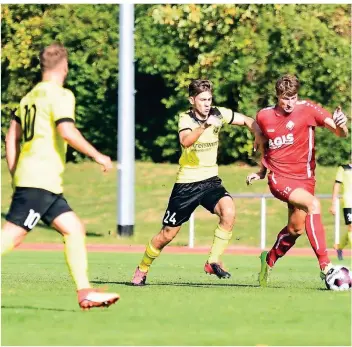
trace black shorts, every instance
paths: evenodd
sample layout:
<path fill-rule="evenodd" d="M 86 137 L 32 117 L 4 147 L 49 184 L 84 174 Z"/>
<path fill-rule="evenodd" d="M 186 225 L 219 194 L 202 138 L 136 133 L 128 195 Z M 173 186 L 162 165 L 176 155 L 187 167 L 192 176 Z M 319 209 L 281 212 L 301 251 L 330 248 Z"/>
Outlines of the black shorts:
<path fill-rule="evenodd" d="M 173 188 L 169 201 L 168 206 L 163 218 L 163 226 L 179 226 L 188 221 L 191 215 L 198 206 L 201 205 L 213 214 L 214 212 L 214 208 L 220 199 L 225 196 L 231 197 L 230 195 L 222 185 L 222 180 L 216 176 L 202 181 L 191 183 L 176 183 Z"/>
<path fill-rule="evenodd" d="M 66 212 L 72 211 L 66 200 L 63 196 L 63 194 L 55 194 L 46 190 L 37 188 L 21 187 L 16 187 L 8 214 L 6 216 L 6 220 L 23 228 L 28 231 L 32 230 L 40 219 L 49 226 L 56 217 Z"/>
<path fill-rule="evenodd" d="M 349 225 L 352 224 L 352 208 L 343 208 L 343 212 L 345 221 L 345 225 Z"/>

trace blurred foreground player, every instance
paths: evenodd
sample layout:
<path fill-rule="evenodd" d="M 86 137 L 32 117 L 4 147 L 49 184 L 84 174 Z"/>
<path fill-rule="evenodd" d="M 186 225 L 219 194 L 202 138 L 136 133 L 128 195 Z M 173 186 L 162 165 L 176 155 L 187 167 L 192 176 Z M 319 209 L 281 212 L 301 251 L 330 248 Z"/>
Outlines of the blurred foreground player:
<path fill-rule="evenodd" d="M 21 99 L 20 105 L 11 122 L 6 138 L 6 157 L 14 189 L 11 206 L 6 217 L 7 221 L 2 228 L 1 243 L 1 251 L 2 255 L 20 244 L 25 237 L 35 226 L 40 219 L 61 233 L 64 239 L 66 260 L 70 271 L 76 285 L 79 305 L 82 309 L 88 309 L 94 307 L 109 306 L 119 300 L 119 295 L 115 293 L 105 293 L 98 289 L 91 288 L 87 273 L 88 266 L 85 239 L 85 228 L 82 222 L 72 210 L 63 195 L 62 178 L 65 167 L 65 162 L 67 143 L 80 152 L 92 158 L 102 166 L 103 171 L 108 171 L 113 167 L 110 158 L 97 151 L 92 145 L 87 142 L 75 126 L 75 97 L 71 91 L 62 87 L 68 72 L 68 62 L 67 51 L 62 45 L 52 44 L 44 49 L 40 55 L 40 62 L 42 74 L 42 81 L 35 86 L 28 94 Z"/>

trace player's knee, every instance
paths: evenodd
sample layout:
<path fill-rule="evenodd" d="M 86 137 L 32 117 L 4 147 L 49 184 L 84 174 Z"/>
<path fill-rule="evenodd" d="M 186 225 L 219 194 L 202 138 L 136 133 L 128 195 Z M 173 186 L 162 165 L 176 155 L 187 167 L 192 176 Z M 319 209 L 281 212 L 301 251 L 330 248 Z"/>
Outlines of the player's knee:
<path fill-rule="evenodd" d="M 311 214 L 316 214 L 320 213 L 321 209 L 321 205 L 319 200 L 315 197 L 307 204 L 308 213 Z"/>
<path fill-rule="evenodd" d="M 301 236 L 304 232 L 305 226 L 303 225 L 288 225 L 287 228 L 288 232 L 293 236 L 297 237 Z"/>
<path fill-rule="evenodd" d="M 161 232 L 162 235 L 165 242 L 168 243 L 172 241 L 175 237 L 176 236 L 179 229 L 179 227 L 174 227 L 164 226 Z"/>

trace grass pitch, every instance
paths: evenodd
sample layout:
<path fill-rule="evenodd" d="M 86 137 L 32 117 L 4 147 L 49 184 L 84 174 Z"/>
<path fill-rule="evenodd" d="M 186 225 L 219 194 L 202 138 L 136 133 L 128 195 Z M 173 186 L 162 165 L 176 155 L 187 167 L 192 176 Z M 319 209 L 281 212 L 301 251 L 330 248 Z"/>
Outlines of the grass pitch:
<path fill-rule="evenodd" d="M 89 243 L 146 244 L 160 229 L 161 223 L 175 179 L 178 166 L 170 164 L 160 164 L 136 162 L 135 203 L 135 232 L 132 238 L 116 238 L 117 212 L 117 180 L 116 171 L 104 175 L 95 163 L 87 161 L 79 164 L 68 163 L 64 179 L 64 193 L 70 205 L 82 219 L 86 225 Z M 260 246 L 260 199 L 235 199 L 237 217 L 231 244 L 239 246 Z M 266 179 L 247 188 L 245 181 L 246 176 L 258 168 L 245 166 L 230 165 L 219 167 L 219 175 L 223 180 L 223 184 L 230 193 L 246 193 L 251 192 L 262 193 L 269 192 Z M 271 246 L 274 242 L 278 233 L 287 222 L 287 209 L 285 204 L 275 199 L 269 199 L 267 203 L 267 247 Z M 211 214 L 200 206 L 195 213 L 195 246 L 211 244 L 215 228 L 218 222 L 217 216 Z M 330 194 L 337 168 L 317 167 L 317 194 Z M 3 222 L 11 201 L 11 181 L 7 170 L 5 161 L 2 161 L 2 198 L 1 205 Z M 25 242 L 61 242 L 61 236 L 50 229 L 39 225 L 27 238 Z M 325 223 L 328 247 L 334 247 L 334 218 L 328 213 L 331 200 L 322 200 L 323 222 Z M 172 244 L 177 245 L 188 245 L 188 223 L 186 223 Z M 295 247 L 310 247 L 307 239 L 304 235 L 298 241 Z M 341 214 L 341 232 L 345 231 L 342 213 Z"/>
<path fill-rule="evenodd" d="M 287 257 L 279 261 L 272 274 L 272 280 L 269 288 L 259 288 L 257 282 L 259 259 L 255 256 L 225 256 L 224 260 L 232 275 L 230 280 L 222 280 L 204 274 L 202 270 L 206 255 L 183 255 L 163 254 L 155 261 L 149 275 L 147 287 L 133 287 L 128 284 L 142 254 L 89 253 L 90 276 L 95 286 L 108 285 L 110 290 L 120 292 L 121 300 L 108 309 L 97 309 L 86 312 L 78 308 L 73 285 L 66 268 L 63 254 L 59 252 L 32 252 L 16 251 L 2 258 L 2 345 L 156 345 L 309 345 L 334 346 L 351 345 L 351 292 L 332 292 L 325 290 L 319 276 L 316 259 L 312 257 Z"/>

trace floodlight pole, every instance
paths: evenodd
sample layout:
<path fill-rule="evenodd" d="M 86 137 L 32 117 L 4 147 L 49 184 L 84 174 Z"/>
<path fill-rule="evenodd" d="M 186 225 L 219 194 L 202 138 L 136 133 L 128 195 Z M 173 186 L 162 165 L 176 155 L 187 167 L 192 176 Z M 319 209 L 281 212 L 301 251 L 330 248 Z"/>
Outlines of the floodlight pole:
<path fill-rule="evenodd" d="M 118 164 L 118 190 L 117 233 L 121 236 L 133 236 L 134 224 L 135 202 L 134 195 L 135 174 L 134 170 L 135 160 L 135 102 L 134 98 L 135 92 L 134 77 L 134 4 L 124 3 L 120 4 L 119 23 L 120 32 L 119 53 L 119 73 L 118 96 Z"/>

